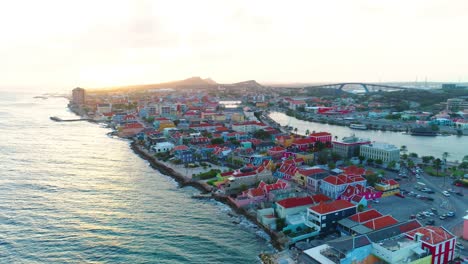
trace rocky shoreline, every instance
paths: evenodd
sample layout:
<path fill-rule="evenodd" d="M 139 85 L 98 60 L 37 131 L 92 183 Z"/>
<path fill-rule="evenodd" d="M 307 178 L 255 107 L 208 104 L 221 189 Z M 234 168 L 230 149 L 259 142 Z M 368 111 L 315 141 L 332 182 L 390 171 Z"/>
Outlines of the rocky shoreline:
<path fill-rule="evenodd" d="M 243 208 L 239 208 L 234 205 L 228 198 L 224 196 L 216 195 L 212 192 L 212 187 L 204 183 L 199 181 L 195 181 L 184 176 L 179 173 L 173 169 L 169 167 L 163 162 L 159 161 L 135 142 L 132 142 L 130 145 L 132 150 L 140 157 L 146 160 L 150 163 L 151 167 L 157 170 L 163 174 L 172 178 L 176 180 L 181 188 L 188 186 L 193 187 L 206 194 L 211 193 L 210 198 L 220 202 L 227 205 L 236 213 L 243 216 L 250 221 L 255 224 L 264 231 L 270 236 L 270 242 L 276 250 L 284 250 L 282 243 L 280 242 L 280 238 L 277 234 L 266 228 L 258 222 L 255 216 L 251 215 L 248 211 Z"/>

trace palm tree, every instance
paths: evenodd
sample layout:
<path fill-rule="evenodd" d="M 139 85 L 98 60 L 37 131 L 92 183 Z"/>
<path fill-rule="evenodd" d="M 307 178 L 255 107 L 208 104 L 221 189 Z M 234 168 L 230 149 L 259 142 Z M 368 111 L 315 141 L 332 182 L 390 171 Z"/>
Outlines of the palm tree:
<path fill-rule="evenodd" d="M 310 133 L 310 130 L 308 128 L 305 132 L 305 134 L 307 137 Z"/>
<path fill-rule="evenodd" d="M 298 128 L 296 128 L 298 127 L 294 128 L 294 131 L 297 136 L 297 134 Z"/>
<path fill-rule="evenodd" d="M 406 145 L 402 145 L 400 149 L 400 150 L 403 154 L 407 154 L 406 153 L 408 150 Z"/>
<path fill-rule="evenodd" d="M 433 166 L 435 170 L 436 168 L 436 175 L 439 176 L 439 171 L 441 168 L 442 160 L 438 158 L 433 161 Z"/>

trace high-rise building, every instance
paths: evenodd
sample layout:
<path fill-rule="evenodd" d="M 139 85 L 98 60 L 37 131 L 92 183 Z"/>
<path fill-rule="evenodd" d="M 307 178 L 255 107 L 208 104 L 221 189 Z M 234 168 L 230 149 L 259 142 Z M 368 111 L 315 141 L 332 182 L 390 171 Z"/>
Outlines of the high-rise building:
<path fill-rule="evenodd" d="M 72 90 L 72 102 L 75 104 L 80 105 L 85 104 L 85 90 L 82 88 L 78 87 Z"/>

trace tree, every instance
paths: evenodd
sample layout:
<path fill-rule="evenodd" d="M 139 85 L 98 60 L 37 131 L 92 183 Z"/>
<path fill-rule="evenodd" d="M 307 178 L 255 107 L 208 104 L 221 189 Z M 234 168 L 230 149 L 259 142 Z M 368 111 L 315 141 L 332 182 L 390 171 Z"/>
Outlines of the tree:
<path fill-rule="evenodd" d="M 319 151 L 319 152 L 325 149 L 326 146 L 325 145 L 323 142 L 317 141 L 319 142 L 316 142 L 314 146 L 315 150 L 315 151 Z"/>
<path fill-rule="evenodd" d="M 310 133 L 310 130 L 308 128 L 305 132 L 305 134 L 307 137 Z"/>
<path fill-rule="evenodd" d="M 394 169 L 396 166 L 396 161 L 392 161 L 390 162 L 389 162 L 387 167 L 390 169 Z"/>
<path fill-rule="evenodd" d="M 285 227 L 286 223 L 285 219 L 283 218 L 277 218 L 276 221 L 276 230 L 280 231 Z"/>
<path fill-rule="evenodd" d="M 359 204 L 357 208 L 358 212 L 362 212 L 364 209 L 364 205 L 363 204 Z"/>
<path fill-rule="evenodd" d="M 297 136 L 297 134 L 298 128 L 296 128 L 298 127 L 294 128 L 294 131 Z"/>
<path fill-rule="evenodd" d="M 431 160 L 431 157 L 429 156 L 422 156 L 422 161 L 424 164 L 428 164 Z"/>
<path fill-rule="evenodd" d="M 376 159 L 375 162 L 376 164 L 380 165 L 384 164 L 383 163 L 382 159 Z"/>
<path fill-rule="evenodd" d="M 271 137 L 270 134 L 262 129 L 258 130 L 253 133 L 254 138 L 265 140 L 265 139 L 269 139 Z"/>
<path fill-rule="evenodd" d="M 468 163 L 467 161 L 463 161 L 459 166 L 460 169 L 464 169 L 463 170 L 466 174 L 466 169 L 468 169 Z"/>
<path fill-rule="evenodd" d="M 319 153 L 318 151 L 317 158 L 317 162 L 320 164 L 327 164 L 328 160 L 328 153 L 329 155 L 328 151 L 320 151 Z"/>
<path fill-rule="evenodd" d="M 334 162 L 330 161 L 328 164 L 329 169 L 331 169 L 331 170 L 336 168 L 336 164 Z"/>
<path fill-rule="evenodd" d="M 370 158 L 367 159 L 367 164 L 371 166 L 372 164 L 373 166 L 374 160 L 375 159 Z"/>
<path fill-rule="evenodd" d="M 247 190 L 248 188 L 249 187 L 245 184 L 241 184 L 240 187 L 239 187 L 242 192 Z"/>
<path fill-rule="evenodd" d="M 360 164 L 362 164 L 365 159 L 365 157 L 361 155 L 358 157 L 360 161 Z"/>
<path fill-rule="evenodd" d="M 418 158 L 418 154 L 416 153 L 410 153 L 409 156 L 413 158 Z"/>
<path fill-rule="evenodd" d="M 333 152 L 331 153 L 331 157 L 333 161 L 334 163 L 335 161 L 335 163 L 342 158 L 341 155 L 335 152 Z"/>
<path fill-rule="evenodd" d="M 406 145 L 402 145 L 400 149 L 400 153 L 401 152 L 404 154 L 406 154 L 408 150 Z"/>
<path fill-rule="evenodd" d="M 434 160 L 433 163 L 433 168 L 436 169 L 436 176 L 439 176 L 439 171 L 441 168 L 442 160 L 438 158 Z"/>
<path fill-rule="evenodd" d="M 215 139 L 211 139 L 211 144 L 216 145 L 224 144 L 224 140 L 221 138 L 213 138 Z"/>
<path fill-rule="evenodd" d="M 374 174 L 369 174 L 365 175 L 366 180 L 368 185 L 373 186 L 375 186 L 375 183 L 379 182 L 380 179 L 379 179 L 378 175 Z"/>
<path fill-rule="evenodd" d="M 401 158 L 404 160 L 407 160 L 408 159 L 408 155 L 407 154 L 403 154 L 402 156 L 401 154 Z"/>
<path fill-rule="evenodd" d="M 413 161 L 414 160 L 408 160 L 408 167 L 413 168 L 415 165 Z"/>

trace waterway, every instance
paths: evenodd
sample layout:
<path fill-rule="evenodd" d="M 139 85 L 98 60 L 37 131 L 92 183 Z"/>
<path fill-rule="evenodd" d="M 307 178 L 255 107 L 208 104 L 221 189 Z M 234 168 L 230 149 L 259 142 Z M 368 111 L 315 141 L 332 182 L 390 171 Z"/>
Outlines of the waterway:
<path fill-rule="evenodd" d="M 0 263 L 257 263 L 259 252 L 272 250 L 263 232 L 245 219 L 235 225 L 239 218 L 230 216 L 230 208 L 217 202 L 195 200 L 190 197 L 199 191 L 192 188 L 180 189 L 173 180 L 152 169 L 147 163 L 132 152 L 127 141 L 106 136 L 110 129 L 86 122 L 54 122 L 48 117 L 56 116 L 66 119 L 77 118 L 66 107 L 67 102 L 64 98 L 34 99 L 35 94 L 0 92 Z"/>
<path fill-rule="evenodd" d="M 319 132 L 324 131 L 332 133 L 333 137 L 343 138 L 352 134 L 362 138 L 367 138 L 373 141 L 390 143 L 400 147 L 403 145 L 407 146 L 408 152 L 413 152 L 422 155 L 431 155 L 435 157 L 441 157 L 444 152 L 449 152 L 448 160 L 455 161 L 460 161 L 466 155 L 468 155 L 468 136 L 454 136 L 456 135 L 431 137 L 413 136 L 398 132 L 371 130 L 360 130 L 350 129 L 349 127 L 325 124 L 299 120 L 280 112 L 273 112 L 268 116 L 278 123 L 283 126 L 288 125 L 298 129 L 298 134 L 305 134 L 306 130 Z"/>

